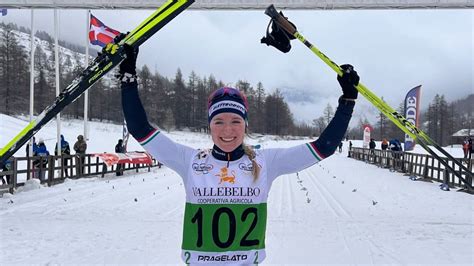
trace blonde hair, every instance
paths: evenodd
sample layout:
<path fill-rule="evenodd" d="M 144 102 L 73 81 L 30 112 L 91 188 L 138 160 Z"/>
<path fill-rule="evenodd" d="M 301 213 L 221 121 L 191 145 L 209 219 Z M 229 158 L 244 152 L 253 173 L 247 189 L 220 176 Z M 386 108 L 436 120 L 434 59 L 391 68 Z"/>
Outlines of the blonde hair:
<path fill-rule="evenodd" d="M 260 172 L 260 167 L 256 161 L 255 159 L 256 157 L 256 153 L 254 149 L 251 146 L 243 144 L 244 153 L 247 155 L 252 162 L 252 174 L 254 178 L 254 182 L 258 179 Z"/>

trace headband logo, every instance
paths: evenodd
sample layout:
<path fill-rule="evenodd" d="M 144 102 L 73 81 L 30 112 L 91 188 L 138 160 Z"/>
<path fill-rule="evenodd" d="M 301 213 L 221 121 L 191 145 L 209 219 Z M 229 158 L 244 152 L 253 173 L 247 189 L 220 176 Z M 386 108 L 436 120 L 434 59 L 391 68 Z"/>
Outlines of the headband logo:
<path fill-rule="evenodd" d="M 209 108 L 209 116 L 210 116 L 215 112 L 222 109 L 233 109 L 238 111 L 244 115 L 246 114 L 246 110 L 244 106 L 241 104 L 234 101 L 231 101 L 227 100 L 225 101 L 221 101 L 214 104 Z"/>

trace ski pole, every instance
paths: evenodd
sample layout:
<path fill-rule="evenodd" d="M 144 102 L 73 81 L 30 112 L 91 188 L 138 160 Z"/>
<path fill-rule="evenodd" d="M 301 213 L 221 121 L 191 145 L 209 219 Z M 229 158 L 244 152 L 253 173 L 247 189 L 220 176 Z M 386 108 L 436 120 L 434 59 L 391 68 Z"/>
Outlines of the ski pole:
<path fill-rule="evenodd" d="M 434 157 L 440 161 L 446 168 L 460 179 L 467 187 L 470 191 L 474 190 L 471 184 L 464 179 L 461 174 L 456 171 L 443 159 L 436 154 L 428 145 L 432 145 L 452 161 L 469 176 L 471 181 L 473 175 L 471 171 L 447 152 L 441 147 L 425 133 L 419 129 L 404 117 L 387 104 L 360 82 L 356 87 L 360 94 L 362 95 L 371 103 L 386 116 L 398 127 L 414 139 L 418 140 L 421 146 Z M 338 65 L 311 43 L 301 34 L 296 29 L 285 17 L 278 13 L 274 5 L 270 5 L 265 11 L 266 16 L 267 15 L 284 30 L 289 34 L 293 36 L 300 41 L 332 69 L 341 77 L 343 73 L 342 70 Z"/>

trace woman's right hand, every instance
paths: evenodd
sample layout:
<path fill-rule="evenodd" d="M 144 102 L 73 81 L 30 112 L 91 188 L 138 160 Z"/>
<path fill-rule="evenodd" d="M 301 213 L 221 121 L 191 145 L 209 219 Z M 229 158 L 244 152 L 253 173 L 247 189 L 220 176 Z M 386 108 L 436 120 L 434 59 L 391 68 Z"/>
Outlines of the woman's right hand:
<path fill-rule="evenodd" d="M 124 59 L 120 65 L 119 70 L 120 75 L 122 76 L 126 73 L 133 75 L 136 75 L 136 61 L 138 53 L 138 47 L 134 49 L 134 48 L 126 44 L 124 44 L 124 50 L 126 54 L 126 58 Z"/>

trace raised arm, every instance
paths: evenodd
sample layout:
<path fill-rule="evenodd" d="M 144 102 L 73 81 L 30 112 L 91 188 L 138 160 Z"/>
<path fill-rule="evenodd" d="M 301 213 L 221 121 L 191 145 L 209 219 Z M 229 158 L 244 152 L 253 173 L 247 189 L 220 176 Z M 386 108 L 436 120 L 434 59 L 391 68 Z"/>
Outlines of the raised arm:
<path fill-rule="evenodd" d="M 146 113 L 138 93 L 138 85 L 136 73 L 136 60 L 138 52 L 138 47 L 135 51 L 131 46 L 125 46 L 125 50 L 128 57 L 121 63 L 119 71 L 120 75 L 119 77 L 121 84 L 122 92 L 122 107 L 129 132 L 139 142 L 155 132 L 157 129 L 149 124 Z"/>
<path fill-rule="evenodd" d="M 357 73 L 353 68 L 353 66 L 347 64 L 340 67 L 343 69 L 343 75 L 336 77 L 343 91 L 343 95 L 339 99 L 339 104 L 334 116 L 331 121 L 322 133 L 318 139 L 310 143 L 321 158 L 320 159 L 326 158 L 333 154 L 342 140 L 347 130 L 348 125 L 352 115 L 353 110 L 358 94 L 356 87 L 359 82 L 359 77 Z"/>
<path fill-rule="evenodd" d="M 352 66 L 348 65 L 342 65 L 341 67 L 344 71 L 343 76 L 337 78 L 343 90 L 343 94 L 339 99 L 339 104 L 333 118 L 329 124 L 318 139 L 309 143 L 289 148 L 275 149 L 270 149 L 266 151 L 266 156 L 271 166 L 268 170 L 269 176 L 269 181 L 271 181 L 279 175 L 293 173 L 304 169 L 332 155 L 343 138 L 346 132 L 352 113 L 358 93 L 355 87 L 359 83 L 359 78 L 356 71 L 354 71 Z"/>
<path fill-rule="evenodd" d="M 186 177 L 187 163 L 192 154 L 195 152 L 192 148 L 177 143 L 162 134 L 158 128 L 152 126 L 149 122 L 144 108 L 139 96 L 138 89 L 138 85 L 136 73 L 136 58 L 139 50 L 134 50 L 129 46 L 125 46 L 127 57 L 122 63 L 119 69 L 122 92 L 122 105 L 125 119 L 127 123 L 128 130 L 137 141 L 156 159 L 168 167 L 176 171 L 183 179 Z"/>

